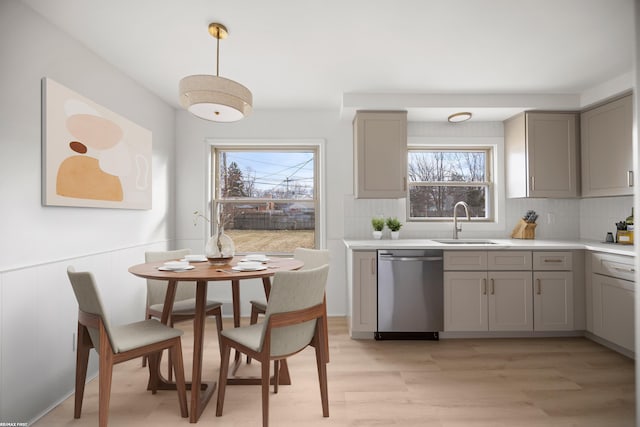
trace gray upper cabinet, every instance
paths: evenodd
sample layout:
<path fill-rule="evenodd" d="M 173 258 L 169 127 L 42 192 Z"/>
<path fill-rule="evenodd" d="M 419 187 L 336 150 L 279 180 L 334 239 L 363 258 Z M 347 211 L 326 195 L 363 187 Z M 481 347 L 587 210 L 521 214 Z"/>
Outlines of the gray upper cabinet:
<path fill-rule="evenodd" d="M 632 95 L 627 96 L 586 111 L 581 114 L 582 183 L 582 197 L 633 195 L 633 171 L 632 140 L 633 114 Z"/>
<path fill-rule="evenodd" d="M 407 111 L 358 111 L 353 121 L 354 141 L 354 193 L 356 198 L 401 198 L 406 197 L 407 161 Z"/>
<path fill-rule="evenodd" d="M 532 197 L 551 198 L 570 198 L 579 196 L 578 143 L 578 113 L 568 112 L 525 112 L 504 121 L 505 147 L 506 188 L 507 197 L 512 198 Z"/>

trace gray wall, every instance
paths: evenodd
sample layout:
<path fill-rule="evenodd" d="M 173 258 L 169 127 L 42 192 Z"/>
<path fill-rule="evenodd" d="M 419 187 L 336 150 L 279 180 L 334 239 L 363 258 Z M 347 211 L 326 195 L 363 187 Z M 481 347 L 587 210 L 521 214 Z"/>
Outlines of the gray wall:
<path fill-rule="evenodd" d="M 75 361 L 72 342 L 76 329 L 77 307 L 66 276 L 66 265 L 71 264 L 94 271 L 108 309 L 115 323 L 141 319 L 144 314 L 145 288 L 143 281 L 127 273 L 128 266 L 144 261 L 143 253 L 146 248 L 163 249 L 174 232 L 173 195 L 175 115 L 173 109 L 139 84 L 86 48 L 81 42 L 70 37 L 17 0 L 1 0 L 0 9 L 0 114 L 0 421 L 27 422 L 34 419 L 72 392 Z M 46 207 L 41 204 L 41 80 L 48 77 L 147 129 L 153 133 L 153 210 L 134 210 Z"/>

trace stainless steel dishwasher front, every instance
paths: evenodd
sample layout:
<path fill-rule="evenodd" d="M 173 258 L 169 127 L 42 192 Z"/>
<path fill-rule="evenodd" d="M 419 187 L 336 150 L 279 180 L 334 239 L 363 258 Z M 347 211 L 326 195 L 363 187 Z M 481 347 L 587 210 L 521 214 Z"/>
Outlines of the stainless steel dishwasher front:
<path fill-rule="evenodd" d="M 398 249 L 396 250 L 378 250 L 377 255 L 377 328 L 375 339 L 439 339 L 439 333 L 444 328 L 443 297 L 443 250 L 420 250 Z"/>

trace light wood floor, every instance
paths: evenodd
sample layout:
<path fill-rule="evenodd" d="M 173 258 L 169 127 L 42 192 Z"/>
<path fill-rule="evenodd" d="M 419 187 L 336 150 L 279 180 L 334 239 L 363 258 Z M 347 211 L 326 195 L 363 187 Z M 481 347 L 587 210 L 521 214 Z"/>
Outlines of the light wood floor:
<path fill-rule="evenodd" d="M 329 323 L 331 362 L 328 367 L 330 418 L 322 417 L 314 354 L 310 348 L 288 360 L 293 384 L 281 387 L 277 395 L 272 394 L 270 422 L 274 426 L 544 426 L 634 426 L 635 420 L 634 361 L 583 338 L 527 339 L 486 339 L 426 341 L 366 341 L 349 339 L 344 318 L 332 318 Z M 137 360 L 115 366 L 110 411 L 110 426 L 187 426 L 189 420 L 180 418 L 176 393 L 164 391 L 152 396 L 146 389 L 147 372 Z M 215 418 L 215 395 L 200 419 L 200 424 L 222 426 L 259 426 L 261 418 L 259 386 L 228 386 L 223 417 Z M 87 385 L 82 418 L 73 420 L 73 396 L 39 421 L 35 426 L 97 426 L 97 379 Z M 204 378 L 217 379 L 219 356 L 213 321 L 208 319 L 205 355 Z M 185 332 L 183 339 L 186 376 L 190 377 L 192 336 L 189 322 L 178 324 Z M 244 372 L 258 372 L 259 364 L 253 362 Z"/>

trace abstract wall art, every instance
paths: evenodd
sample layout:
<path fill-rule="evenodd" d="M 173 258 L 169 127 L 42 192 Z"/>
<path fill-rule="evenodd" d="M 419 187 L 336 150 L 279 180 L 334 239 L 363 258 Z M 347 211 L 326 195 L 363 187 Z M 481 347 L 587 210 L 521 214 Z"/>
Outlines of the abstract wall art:
<path fill-rule="evenodd" d="M 43 205 L 133 209 L 151 209 L 151 182 L 152 138 L 151 132 L 97 104 L 49 78 L 42 78 L 42 125 L 43 201 Z"/>

